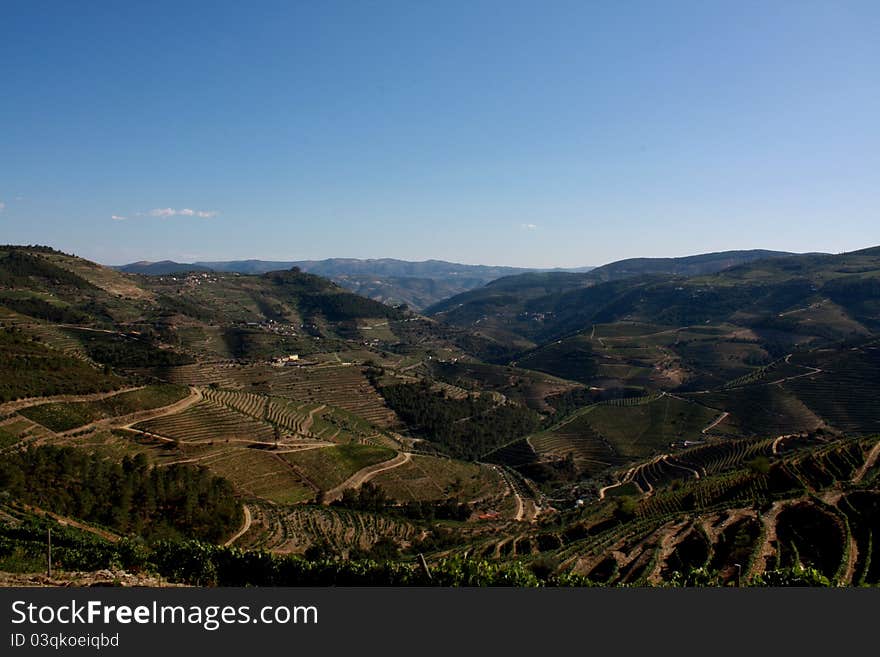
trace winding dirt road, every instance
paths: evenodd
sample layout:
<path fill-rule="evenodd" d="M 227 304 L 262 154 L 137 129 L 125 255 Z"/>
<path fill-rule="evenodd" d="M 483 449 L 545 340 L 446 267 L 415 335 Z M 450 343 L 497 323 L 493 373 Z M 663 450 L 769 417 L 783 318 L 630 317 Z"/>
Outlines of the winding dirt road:
<path fill-rule="evenodd" d="M 120 541 L 120 536 L 107 530 L 101 529 L 72 518 L 54 513 L 33 505 L 23 504 L 22 507 L 27 511 L 33 514 L 52 518 L 62 526 L 70 526 L 92 534 L 113 543 Z"/>
<path fill-rule="evenodd" d="M 496 471 L 500 474 L 509 488 L 515 500 L 515 510 L 513 520 L 518 522 L 524 520 L 524 502 L 522 497 L 517 490 L 515 486 L 503 468 L 496 468 Z"/>
<path fill-rule="evenodd" d="M 130 429 L 134 424 L 164 416 L 178 413 L 201 401 L 203 397 L 202 393 L 196 388 L 191 386 L 188 396 L 169 405 L 137 412 L 121 416 L 105 418 L 77 427 L 65 432 L 59 432 L 58 435 L 64 436 L 102 427 L 113 427 L 125 429 Z"/>
<path fill-rule="evenodd" d="M 144 388 L 145 386 L 132 387 L 122 388 L 114 391 L 81 395 L 60 395 L 40 397 L 34 397 L 17 400 L 0 404 L 0 414 L 5 414 L 14 412 L 30 406 L 41 405 L 51 403 L 84 402 L 97 401 L 123 393 L 136 391 Z"/>
<path fill-rule="evenodd" d="M 670 461 L 670 457 L 667 455 L 662 459 L 668 466 L 683 470 L 693 475 L 694 479 L 700 479 L 701 477 L 700 473 L 696 469 L 688 467 L 687 466 Z"/>
<path fill-rule="evenodd" d="M 252 522 L 252 515 L 250 509 L 246 503 L 243 507 L 243 522 L 241 527 L 231 538 L 226 541 L 225 546 L 230 546 L 250 529 Z"/>
<path fill-rule="evenodd" d="M 337 486 L 327 491 L 324 495 L 325 505 L 342 497 L 344 490 L 351 488 L 356 489 L 374 477 L 381 473 L 401 466 L 411 461 L 412 455 L 407 452 L 400 452 L 392 459 L 383 462 L 367 466 L 356 472 L 347 479 Z"/>
<path fill-rule="evenodd" d="M 311 427 L 314 422 L 314 416 L 318 413 L 326 409 L 326 405 L 322 404 L 309 412 L 307 417 L 304 421 L 301 428 L 300 433 L 304 435 L 309 435 Z"/>
<path fill-rule="evenodd" d="M 725 410 L 720 416 L 702 430 L 701 432 L 704 436 L 711 430 L 713 429 L 726 419 L 731 414 Z"/>

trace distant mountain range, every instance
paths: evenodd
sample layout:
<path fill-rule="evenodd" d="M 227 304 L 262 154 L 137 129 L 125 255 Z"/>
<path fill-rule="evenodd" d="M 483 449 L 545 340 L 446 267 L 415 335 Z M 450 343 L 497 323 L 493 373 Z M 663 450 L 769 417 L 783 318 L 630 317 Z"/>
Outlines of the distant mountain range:
<path fill-rule="evenodd" d="M 683 277 L 711 274 L 736 266 L 763 259 L 796 255 L 790 252 L 751 250 L 728 251 L 673 258 L 636 258 L 617 261 L 579 273 L 555 271 L 549 272 L 530 272 L 496 279 L 484 287 L 472 290 L 444 300 L 426 309 L 427 314 L 452 313 L 446 319 L 466 324 L 476 320 L 489 308 L 503 306 L 506 312 L 518 313 L 523 311 L 530 300 L 558 295 L 608 282 L 652 275 Z"/>
<path fill-rule="evenodd" d="M 321 260 L 288 261 L 246 260 L 181 263 L 168 260 L 156 262 L 142 261 L 114 267 L 122 272 L 146 275 L 167 275 L 189 271 L 237 273 L 255 275 L 297 267 L 304 272 L 322 276 L 359 295 L 391 305 L 405 304 L 414 310 L 440 314 L 463 304 L 478 317 L 483 311 L 483 304 L 495 305 L 516 298 L 516 303 L 508 306 L 508 311 L 527 300 L 608 282 L 649 275 L 688 277 L 715 273 L 739 265 L 763 259 L 795 255 L 788 252 L 755 249 L 719 252 L 674 258 L 636 258 L 620 260 L 598 267 L 543 269 L 461 264 L 438 260 L 408 261 L 393 259 L 368 259 L 336 258 Z"/>
<path fill-rule="evenodd" d="M 525 268 L 463 264 L 434 260 L 416 262 L 393 259 L 366 259 L 332 258 L 334 259 L 299 261 L 282 261 L 248 260 L 181 263 L 168 260 L 156 262 L 142 261 L 116 267 L 119 271 L 147 275 L 167 275 L 189 271 L 234 272 L 244 274 L 261 274 L 271 271 L 286 270 L 296 267 L 305 272 L 328 278 L 342 286 L 363 296 L 392 305 L 405 304 L 419 311 L 452 296 L 481 287 L 499 278 L 532 272 L 548 272 L 553 271 L 582 272 L 591 271 L 591 266 L 562 270 L 542 270 Z"/>

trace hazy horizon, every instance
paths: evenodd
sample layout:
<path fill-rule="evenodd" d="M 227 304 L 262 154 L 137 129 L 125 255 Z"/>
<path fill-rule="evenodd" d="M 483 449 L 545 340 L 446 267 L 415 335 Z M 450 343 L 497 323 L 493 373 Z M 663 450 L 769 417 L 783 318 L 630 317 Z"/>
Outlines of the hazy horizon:
<path fill-rule="evenodd" d="M 84 5 L 11 2 L 4 6 L 5 35 L 0 45 L 5 100 L 0 106 L 0 228 L 5 242 L 49 244 L 105 264 L 168 259 L 185 262 L 234 259 L 299 260 L 344 257 L 428 260 L 539 268 L 595 266 L 629 257 L 669 257 L 738 249 L 842 252 L 880 243 L 880 85 L 880 3 L 854 0 L 835 3 L 584 3 L 580 2 L 320 3 L 157 2 L 126 7 L 106 1 Z"/>
<path fill-rule="evenodd" d="M 138 263 L 155 263 L 168 261 L 186 264 L 221 262 L 264 261 L 273 262 L 296 262 L 311 261 L 318 262 L 326 260 L 352 260 L 369 261 L 392 260 L 421 263 L 432 261 L 437 261 L 468 266 L 504 267 L 528 269 L 565 269 L 594 268 L 609 264 L 618 260 L 645 258 L 681 258 L 719 252 L 740 250 L 747 251 L 757 250 L 776 251 L 785 251 L 785 249 L 766 249 L 762 247 L 754 247 L 743 249 L 727 249 L 697 253 L 689 253 L 673 255 L 659 255 L 655 256 L 633 255 L 618 259 L 596 264 L 587 264 L 566 266 L 556 265 L 550 265 L 545 267 L 503 264 L 487 262 L 465 262 L 435 258 L 430 258 L 419 260 L 404 258 L 388 257 L 331 256 L 324 258 L 267 258 L 246 256 L 242 257 L 214 258 L 209 258 L 187 261 L 181 261 L 170 258 L 146 259 L 142 258 L 123 262 L 105 262 L 95 261 L 105 266 L 116 267 Z M 814 253 L 820 253 L 820 251 L 795 252 L 799 254 Z M 874 245 L 866 245 L 856 249 L 869 248 Z M 822 253 L 832 253 L 826 251 Z"/>

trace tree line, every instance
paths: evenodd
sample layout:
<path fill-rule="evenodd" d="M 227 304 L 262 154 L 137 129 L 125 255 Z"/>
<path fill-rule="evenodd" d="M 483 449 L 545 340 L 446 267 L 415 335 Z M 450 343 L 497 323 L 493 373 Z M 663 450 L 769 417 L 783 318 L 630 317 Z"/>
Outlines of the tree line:
<path fill-rule="evenodd" d="M 440 446 L 448 455 L 458 458 L 473 460 L 538 428 L 540 419 L 537 413 L 517 404 L 506 403 L 497 404 L 487 395 L 470 395 L 464 399 L 453 399 L 431 389 L 427 382 L 412 384 L 398 384 L 380 387 L 379 390 L 388 405 L 412 428 Z"/>
<path fill-rule="evenodd" d="M 124 384 L 120 378 L 97 369 L 85 362 L 48 347 L 16 328 L 0 328 L 0 403 L 28 397 L 46 396 L 60 394 L 83 394 L 109 391 L 120 387 Z"/>
<path fill-rule="evenodd" d="M 230 482 L 212 475 L 207 469 L 178 464 L 165 467 L 151 467 L 143 453 L 117 462 L 79 449 L 47 445 L 11 452 L 0 463 L 0 489 L 13 498 L 58 514 L 73 517 L 103 526 L 120 534 L 135 534 L 149 540 L 190 537 L 214 542 L 225 538 L 239 526 L 242 512 Z"/>

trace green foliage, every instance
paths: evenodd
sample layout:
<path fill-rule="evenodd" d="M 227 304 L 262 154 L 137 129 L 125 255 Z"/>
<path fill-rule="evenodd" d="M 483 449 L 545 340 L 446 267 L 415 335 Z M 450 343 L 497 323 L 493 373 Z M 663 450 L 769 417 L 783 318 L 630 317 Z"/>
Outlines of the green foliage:
<path fill-rule="evenodd" d="M 17 329 L 0 328 L 0 403 L 21 398 L 62 394 L 83 394 L 108 391 L 123 386 L 123 381 L 117 377 L 98 370 L 83 361 L 49 348 L 35 341 Z"/>
<path fill-rule="evenodd" d="M 431 521 L 436 520 L 445 520 L 464 521 L 468 519 L 472 511 L 470 505 L 461 502 L 457 499 L 451 498 L 440 502 L 424 501 L 410 501 L 402 505 L 388 508 L 388 512 L 398 512 L 410 519 Z"/>
<path fill-rule="evenodd" d="M 52 304 L 40 298 L 5 294 L 0 294 L 0 304 L 16 312 L 33 317 L 58 323 L 77 324 L 84 323 L 89 320 L 89 315 L 81 310 L 65 305 Z"/>
<path fill-rule="evenodd" d="M 645 390 L 641 388 L 631 387 L 597 389 L 584 387 L 580 387 L 561 393 L 548 396 L 545 401 L 554 408 L 555 413 L 547 419 L 548 423 L 553 423 L 585 406 L 604 401 L 615 399 L 637 398 L 645 395 Z"/>
<path fill-rule="evenodd" d="M 752 473 L 762 475 L 768 475 L 770 471 L 770 463 L 769 458 L 763 455 L 758 455 L 746 464 L 748 468 Z"/>
<path fill-rule="evenodd" d="M 503 404 L 497 405 L 486 396 L 473 395 L 463 400 L 449 399 L 441 393 L 431 391 L 427 383 L 415 384 L 400 384 L 382 387 L 380 391 L 390 407 L 411 426 L 431 440 L 439 444 L 446 452 L 455 457 L 475 460 L 499 447 L 533 431 L 538 427 L 539 419 L 536 413 L 524 407 L 513 404 Z"/>
<path fill-rule="evenodd" d="M 124 368 L 153 367 L 168 367 L 189 364 L 196 361 L 192 356 L 167 349 L 160 349 L 147 340 L 139 337 L 117 334 L 94 334 L 83 340 L 84 346 L 90 358 L 98 362 L 115 367 Z"/>
<path fill-rule="evenodd" d="M 77 449 L 41 446 L 8 454 L 0 464 L 0 489 L 15 498 L 61 515 L 75 517 L 107 527 L 117 532 L 136 534 L 149 538 L 191 536 L 210 541 L 220 540 L 230 534 L 241 521 L 241 508 L 228 481 L 211 475 L 206 469 L 178 464 L 160 468 L 148 466 L 145 456 L 127 457 L 119 464 Z"/>
<path fill-rule="evenodd" d="M 125 538 L 113 544 L 89 532 L 60 524 L 48 518 L 30 517 L 15 525 L 0 523 L 0 571 L 17 572 L 39 572 L 45 570 L 48 529 L 52 531 L 53 564 L 56 568 L 69 571 L 90 571 L 108 568 L 121 568 L 131 572 L 144 570 L 147 566 L 150 552 L 142 540 Z"/>
<path fill-rule="evenodd" d="M 616 516 L 622 520 L 627 521 L 635 517 L 638 507 L 638 498 L 629 495 L 625 495 L 618 498 L 615 510 Z"/>
<path fill-rule="evenodd" d="M 401 311 L 376 301 L 347 292 L 323 278 L 302 272 L 296 268 L 286 271 L 278 271 L 265 274 L 264 278 L 274 284 L 276 294 L 281 298 L 295 305 L 304 316 L 321 315 L 328 320 L 334 322 L 350 321 L 361 317 L 399 319 L 404 316 Z"/>
<path fill-rule="evenodd" d="M 391 562 L 399 559 L 401 550 L 400 544 L 391 537 L 386 536 L 381 538 L 369 548 L 365 550 L 355 547 L 349 551 L 349 559 L 354 560 L 371 560 L 379 562 Z"/>
<path fill-rule="evenodd" d="M 30 519 L 17 525 L 0 524 L 0 570 L 19 572 L 40 572 L 45 566 L 46 529 L 52 528 L 54 561 L 63 570 L 94 570 L 108 568 L 155 572 L 174 582 L 200 586 L 338 586 L 550 587 L 603 586 L 587 577 L 569 572 L 556 572 L 556 563 L 539 560 L 528 563 L 517 561 L 504 562 L 458 557 L 443 559 L 430 566 L 430 577 L 415 564 L 394 561 L 396 546 L 386 540 L 370 557 L 353 560 L 328 559 L 328 550 L 312 550 L 308 558 L 221 546 L 196 540 L 161 540 L 151 544 L 129 539 L 111 543 L 91 534 L 44 519 Z M 743 586 L 770 587 L 826 587 L 834 584 L 816 569 L 792 568 L 769 571 L 743 582 Z M 715 587 L 729 585 L 718 571 L 701 567 L 671 573 L 663 585 L 667 587 Z"/>
<path fill-rule="evenodd" d="M 723 580 L 718 572 L 704 567 L 700 567 L 690 569 L 685 572 L 675 571 L 666 579 L 665 586 L 678 588 L 687 587 L 716 587 L 724 585 Z"/>
<path fill-rule="evenodd" d="M 22 409 L 20 414 L 56 432 L 67 431 L 104 418 L 120 416 L 140 411 L 167 406 L 185 397 L 188 391 L 187 387 L 168 385 L 153 385 L 139 390 L 123 393 L 92 402 L 72 402 L 43 404 Z"/>
<path fill-rule="evenodd" d="M 12 250 L 4 257 L 0 259 L 0 287 L 31 287 L 35 281 L 45 286 L 62 286 L 85 290 L 94 289 L 93 285 L 74 273 L 53 264 L 43 258 L 21 250 Z"/>
<path fill-rule="evenodd" d="M 828 587 L 834 584 L 816 568 L 791 567 L 790 568 L 768 571 L 753 578 L 750 582 L 750 586 L 763 587 Z"/>
<path fill-rule="evenodd" d="M 523 367 L 549 373 L 553 375 L 572 380 L 588 383 L 597 375 L 596 361 L 590 343 L 582 339 L 562 342 L 553 342 L 519 358 L 517 364 Z"/>
<path fill-rule="evenodd" d="M 392 502 L 379 486 L 370 482 L 366 482 L 357 490 L 351 488 L 344 490 L 341 500 L 334 501 L 333 505 L 354 510 L 373 512 L 381 512 Z"/>
<path fill-rule="evenodd" d="M 749 580 L 741 582 L 741 586 L 754 587 L 829 587 L 834 585 L 832 581 L 815 568 L 792 567 L 788 568 L 769 570 L 753 577 Z M 664 586 L 671 587 L 709 587 L 732 586 L 734 582 L 727 582 L 718 571 L 703 567 L 689 569 L 685 572 L 675 571 L 665 581 Z"/>

